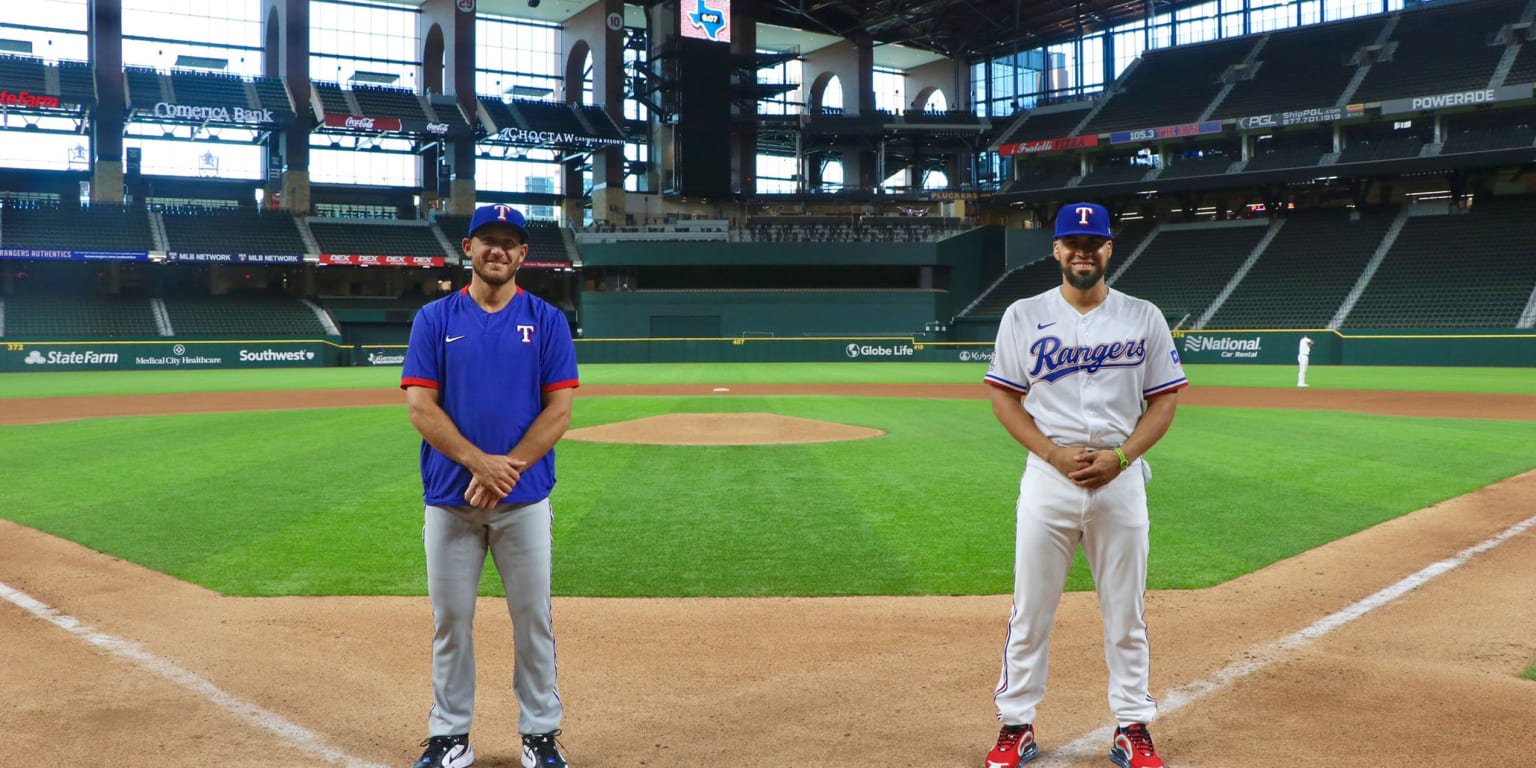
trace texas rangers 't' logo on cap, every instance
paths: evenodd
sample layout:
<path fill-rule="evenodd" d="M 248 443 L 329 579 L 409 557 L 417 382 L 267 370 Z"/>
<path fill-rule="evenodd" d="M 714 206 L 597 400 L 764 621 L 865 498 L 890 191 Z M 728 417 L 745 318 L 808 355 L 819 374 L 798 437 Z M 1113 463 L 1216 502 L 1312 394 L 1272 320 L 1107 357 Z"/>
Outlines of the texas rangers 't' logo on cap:
<path fill-rule="evenodd" d="M 1109 213 L 1104 207 L 1093 203 L 1081 202 L 1066 205 L 1061 208 L 1056 217 L 1054 237 L 1059 238 L 1076 235 L 1087 235 L 1112 239 Z"/>

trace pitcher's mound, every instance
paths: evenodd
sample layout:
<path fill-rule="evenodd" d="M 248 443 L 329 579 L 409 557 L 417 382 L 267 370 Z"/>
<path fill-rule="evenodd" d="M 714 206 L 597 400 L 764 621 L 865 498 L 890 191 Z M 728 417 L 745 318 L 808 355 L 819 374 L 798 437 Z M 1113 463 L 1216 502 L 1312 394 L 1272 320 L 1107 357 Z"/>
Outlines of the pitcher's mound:
<path fill-rule="evenodd" d="M 679 413 L 655 416 L 604 425 L 574 429 L 566 433 L 565 438 L 591 442 L 669 445 L 757 445 L 832 442 L 870 438 L 885 434 L 882 430 L 766 413 Z"/>

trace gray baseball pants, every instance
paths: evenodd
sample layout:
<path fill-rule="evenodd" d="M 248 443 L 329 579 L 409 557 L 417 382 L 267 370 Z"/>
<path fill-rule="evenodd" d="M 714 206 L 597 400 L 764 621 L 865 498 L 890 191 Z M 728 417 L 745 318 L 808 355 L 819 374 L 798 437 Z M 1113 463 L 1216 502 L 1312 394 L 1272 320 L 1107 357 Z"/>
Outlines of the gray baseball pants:
<path fill-rule="evenodd" d="M 429 720 L 429 735 L 468 734 L 472 723 L 476 680 L 472 624 L 486 554 L 489 550 L 505 588 L 507 605 L 514 626 L 514 689 L 520 712 L 519 733 L 529 734 L 548 733 L 559 728 L 564 710 L 557 689 L 556 649 L 551 616 L 551 506 L 548 499 L 524 505 L 501 504 L 489 512 L 468 506 L 426 507 L 423 533 L 429 589 L 435 624 L 432 659 L 434 705 Z"/>

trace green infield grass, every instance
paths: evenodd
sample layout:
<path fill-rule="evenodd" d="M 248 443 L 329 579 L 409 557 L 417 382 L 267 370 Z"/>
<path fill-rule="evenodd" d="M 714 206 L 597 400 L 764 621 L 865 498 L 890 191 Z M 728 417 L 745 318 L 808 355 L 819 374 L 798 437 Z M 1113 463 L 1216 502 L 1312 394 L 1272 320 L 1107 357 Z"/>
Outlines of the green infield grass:
<path fill-rule="evenodd" d="M 17 373 L 0 374 L 0 398 L 196 392 L 395 387 L 401 373 L 398 367 L 341 368 Z M 986 371 L 985 363 L 883 363 L 588 364 L 580 367 L 581 380 L 587 384 L 744 384 L 979 383 Z M 1313 365 L 1308 371 L 1309 384 L 1318 389 L 1448 391 L 1536 395 L 1536 368 L 1349 367 Z M 1290 365 L 1189 365 L 1186 370 L 1194 386 L 1286 387 L 1294 385 L 1295 368 Z"/>
<path fill-rule="evenodd" d="M 743 447 L 634 446 L 565 441 L 558 448 L 560 484 L 555 493 L 555 587 L 557 594 L 620 596 L 925 594 L 994 594 L 1011 592 L 1013 508 L 1024 453 L 996 423 L 985 401 L 808 396 L 739 398 L 621 397 L 578 400 L 574 427 L 676 412 L 766 412 L 879 428 L 885 437 L 837 443 Z M 229 595 L 424 594 L 420 491 L 416 468 L 419 439 L 398 407 L 118 418 L 0 428 L 0 459 L 8 469 L 1 516 Z M 1536 459 L 1519 451 L 1487 451 L 1487 445 L 1536 445 L 1536 422 L 1395 418 L 1327 412 L 1194 408 L 1182 410 L 1168 436 L 1151 452 L 1152 589 L 1215 585 L 1341 537 L 1529 469 Z M 1069 577 L 1069 589 L 1089 588 L 1087 570 L 1080 561 Z M 499 594 L 499 581 L 485 579 L 485 594 Z"/>
<path fill-rule="evenodd" d="M 1529 680 L 1536 681 L 1536 664 L 1533 664 L 1525 669 L 1521 676 L 1523 678 Z"/>

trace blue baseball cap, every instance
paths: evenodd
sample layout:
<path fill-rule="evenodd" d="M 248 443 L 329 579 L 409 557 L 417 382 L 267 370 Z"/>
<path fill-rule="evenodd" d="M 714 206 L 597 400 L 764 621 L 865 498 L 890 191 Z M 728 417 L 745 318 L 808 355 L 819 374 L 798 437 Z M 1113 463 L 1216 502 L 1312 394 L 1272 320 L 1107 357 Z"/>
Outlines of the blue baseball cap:
<path fill-rule="evenodd" d="M 1108 211 L 1102 206 L 1092 203 L 1080 202 L 1064 205 L 1058 212 L 1055 223 L 1055 238 L 1060 238 L 1077 235 L 1087 235 L 1113 239 L 1110 229 L 1110 217 Z"/>
<path fill-rule="evenodd" d="M 477 208 L 470 223 L 467 236 L 472 238 L 477 230 L 483 226 L 494 224 L 508 225 L 517 229 L 525 242 L 527 241 L 526 221 L 522 213 L 508 205 L 500 204 L 494 204 Z"/>

